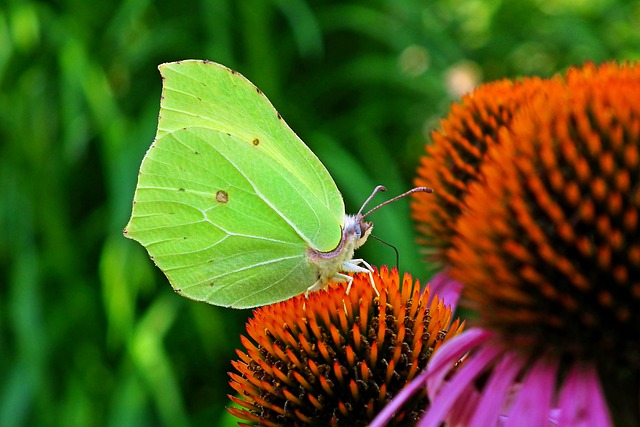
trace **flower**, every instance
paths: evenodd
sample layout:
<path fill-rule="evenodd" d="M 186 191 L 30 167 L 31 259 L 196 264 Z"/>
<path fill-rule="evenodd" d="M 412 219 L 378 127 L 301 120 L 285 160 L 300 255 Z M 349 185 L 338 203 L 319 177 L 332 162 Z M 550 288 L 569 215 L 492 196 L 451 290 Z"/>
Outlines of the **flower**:
<path fill-rule="evenodd" d="M 248 338 L 241 337 L 245 351 L 238 351 L 239 360 L 232 363 L 236 371 L 230 374 L 230 384 L 239 394 L 229 398 L 239 406 L 227 409 L 240 419 L 266 426 L 287 425 L 366 425 L 403 387 L 424 370 L 428 360 L 443 342 L 462 331 L 463 325 L 459 320 L 452 321 L 452 311 L 436 296 L 431 295 L 428 287 L 421 293 L 419 283 L 406 274 L 401 279 L 396 269 L 383 268 L 373 275 L 379 297 L 375 294 L 367 274 L 356 275 L 348 295 L 345 284 L 331 284 L 327 290 L 296 297 L 286 301 L 255 309 L 247 325 Z M 418 419 L 428 402 L 424 391 L 395 414 L 392 425 L 405 425 Z"/>
<path fill-rule="evenodd" d="M 439 202 L 443 212 L 454 206 L 448 218 L 452 230 L 439 245 L 449 276 L 463 285 L 463 302 L 478 313 L 477 325 L 447 342 L 430 361 L 427 371 L 415 380 L 427 385 L 430 404 L 419 426 L 438 426 L 442 421 L 452 425 L 484 426 L 489 425 L 546 425 L 578 426 L 639 425 L 640 345 L 640 65 L 607 63 L 598 67 L 592 64 L 569 70 L 564 77 L 544 81 L 506 115 L 512 118 L 496 131 L 489 127 L 486 140 L 491 140 L 481 160 L 473 165 L 477 174 L 460 185 L 460 205 Z M 435 139 L 434 145 L 453 145 L 448 138 Z M 433 147 L 434 153 L 448 148 Z"/>

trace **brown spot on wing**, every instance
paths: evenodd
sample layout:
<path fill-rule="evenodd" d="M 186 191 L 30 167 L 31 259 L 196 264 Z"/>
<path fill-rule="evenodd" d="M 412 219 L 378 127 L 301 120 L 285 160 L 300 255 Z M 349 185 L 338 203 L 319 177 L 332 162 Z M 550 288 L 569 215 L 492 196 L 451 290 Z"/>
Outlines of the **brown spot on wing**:
<path fill-rule="evenodd" d="M 216 200 L 218 203 L 225 204 L 228 202 L 229 198 L 228 194 L 227 192 L 223 190 L 220 190 L 216 192 Z"/>

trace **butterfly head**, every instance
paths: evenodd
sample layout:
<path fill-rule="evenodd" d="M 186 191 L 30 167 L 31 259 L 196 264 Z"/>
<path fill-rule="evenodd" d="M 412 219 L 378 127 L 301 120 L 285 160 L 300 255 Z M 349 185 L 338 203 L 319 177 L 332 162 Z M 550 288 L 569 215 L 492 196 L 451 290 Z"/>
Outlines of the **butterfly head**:
<path fill-rule="evenodd" d="M 345 222 L 343 232 L 343 239 L 346 239 L 346 243 L 352 243 L 354 249 L 358 248 L 364 244 L 371 233 L 373 228 L 373 223 L 365 221 L 363 216 L 360 214 L 355 215 L 345 215 Z"/>

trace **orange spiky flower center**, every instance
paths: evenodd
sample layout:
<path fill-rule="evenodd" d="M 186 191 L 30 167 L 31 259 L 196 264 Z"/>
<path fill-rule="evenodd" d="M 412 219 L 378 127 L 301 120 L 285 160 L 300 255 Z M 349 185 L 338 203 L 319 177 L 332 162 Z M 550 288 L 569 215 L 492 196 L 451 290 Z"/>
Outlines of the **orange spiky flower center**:
<path fill-rule="evenodd" d="M 598 68 L 592 65 L 570 70 L 565 79 L 550 81 L 515 114 L 511 124 L 500 132 L 499 143 L 490 149 L 480 171 L 482 180 L 469 187 L 465 202 L 469 213 L 460 216 L 455 225 L 455 236 L 447 253 L 452 275 L 464 283 L 467 301 L 480 312 L 483 325 L 497 330 L 520 347 L 532 351 L 551 351 L 605 364 L 640 365 L 640 230 L 640 66 L 607 64 Z"/>
<path fill-rule="evenodd" d="M 241 419 L 265 426 L 328 425 L 367 425 L 384 406 L 409 382 L 424 369 L 432 353 L 448 338 L 460 332 L 463 328 L 458 319 L 451 324 L 452 312 L 438 297 L 429 301 L 429 287 L 421 294 L 419 283 L 406 274 L 401 280 L 395 269 L 389 272 L 384 266 L 379 274 L 374 274 L 375 284 L 381 295 L 376 296 L 367 275 L 356 275 L 349 295 L 345 294 L 346 286 L 332 284 L 328 290 L 294 298 L 287 301 L 256 309 L 247 326 L 248 338 L 241 338 L 245 351 L 238 351 L 239 360 L 233 363 L 236 373 L 230 373 L 232 386 L 240 396 L 231 398 L 239 407 L 228 410 Z M 424 391 L 396 415 L 393 425 L 409 425 L 419 419 L 428 401 Z"/>

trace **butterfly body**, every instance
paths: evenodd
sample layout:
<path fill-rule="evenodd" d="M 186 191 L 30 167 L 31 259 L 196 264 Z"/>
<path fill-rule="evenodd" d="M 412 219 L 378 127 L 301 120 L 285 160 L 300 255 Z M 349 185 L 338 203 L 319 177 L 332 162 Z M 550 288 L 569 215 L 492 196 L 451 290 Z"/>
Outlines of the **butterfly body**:
<path fill-rule="evenodd" d="M 308 248 L 307 253 L 311 263 L 315 265 L 317 269 L 318 279 L 306 292 L 323 289 L 331 281 L 340 283 L 345 281 L 351 283 L 351 277 L 344 274 L 344 272 L 370 272 L 371 268 L 363 259 L 353 259 L 355 250 L 362 246 L 366 241 L 372 231 L 373 225 L 371 222 L 366 222 L 361 214 L 353 215 L 346 214 L 345 217 L 341 240 L 339 245 L 333 250 L 329 252 L 321 252 L 313 248 Z M 362 263 L 364 267 L 360 266 Z"/>

